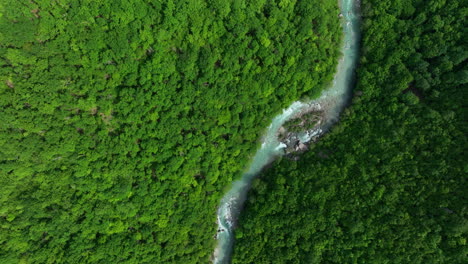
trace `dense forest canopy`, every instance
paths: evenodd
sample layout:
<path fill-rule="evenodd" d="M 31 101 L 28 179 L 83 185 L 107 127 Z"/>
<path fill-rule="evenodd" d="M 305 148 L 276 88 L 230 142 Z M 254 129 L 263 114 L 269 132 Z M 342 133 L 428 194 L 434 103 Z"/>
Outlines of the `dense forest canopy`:
<path fill-rule="evenodd" d="M 314 97 L 331 79 L 337 62 L 340 33 L 337 1 L 195 0 L 176 1 L 124 0 L 33 0 L 29 1 L 3 0 L 0 4 L 0 178 L 0 259 L 5 263 L 206 263 L 214 247 L 216 207 L 225 187 L 238 176 L 256 147 L 258 139 L 272 117 L 291 102 L 305 96 Z"/>
<path fill-rule="evenodd" d="M 363 32 L 361 62 L 352 105 L 345 112 L 340 123 L 297 162 L 286 159 L 279 161 L 256 180 L 239 223 L 233 263 L 465 263 L 468 258 L 467 183 L 468 168 L 466 164 L 467 135 L 466 108 L 468 40 L 466 28 L 467 1 L 446 0 L 362 0 Z"/>

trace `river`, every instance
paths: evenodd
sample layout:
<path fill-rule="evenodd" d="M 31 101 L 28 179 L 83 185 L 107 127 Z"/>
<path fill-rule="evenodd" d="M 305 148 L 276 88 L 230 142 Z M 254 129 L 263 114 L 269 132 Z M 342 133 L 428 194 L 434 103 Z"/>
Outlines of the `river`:
<path fill-rule="evenodd" d="M 248 192 L 255 177 L 260 173 L 263 168 L 277 157 L 284 154 L 285 144 L 278 141 L 277 132 L 284 122 L 310 108 L 320 108 L 324 114 L 322 125 L 312 134 L 316 137 L 324 134 L 337 121 L 340 114 L 349 101 L 354 83 L 354 76 L 359 54 L 360 34 L 360 0 L 339 0 L 341 11 L 340 17 L 344 35 L 342 47 L 342 56 L 339 60 L 336 73 L 333 82 L 328 89 L 324 90 L 319 98 L 309 102 L 294 102 L 278 116 L 274 117 L 263 138 L 261 147 L 250 162 L 249 166 L 240 179 L 234 182 L 229 190 L 221 200 L 218 210 L 218 232 L 216 236 L 218 243 L 212 257 L 213 263 L 218 264 L 230 263 L 234 242 L 234 229 Z M 301 137 L 302 143 L 306 143 L 312 138 L 307 134 Z"/>

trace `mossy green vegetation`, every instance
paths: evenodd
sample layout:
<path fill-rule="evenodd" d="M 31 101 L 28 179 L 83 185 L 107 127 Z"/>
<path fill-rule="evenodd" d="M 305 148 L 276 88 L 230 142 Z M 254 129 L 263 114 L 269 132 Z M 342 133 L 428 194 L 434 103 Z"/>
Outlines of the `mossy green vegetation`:
<path fill-rule="evenodd" d="M 343 114 L 340 122 L 296 162 L 285 159 L 277 162 L 254 183 L 237 229 L 232 263 L 466 263 L 468 226 L 466 197 L 467 183 L 466 149 L 467 145 L 466 102 L 467 71 L 466 66 L 466 2 L 434 0 L 429 1 L 415 0 L 368 0 L 362 1 L 363 21 L 363 48 L 357 83 L 352 104 Z"/>
<path fill-rule="evenodd" d="M 216 232 L 216 208 L 226 186 L 239 175 L 256 147 L 257 141 L 275 113 L 299 98 L 316 94 L 331 80 L 339 53 L 340 30 L 337 1 L 263 1 L 223 0 L 177 1 L 109 0 L 102 1 L 42 0 L 27 1 L 3 0 L 0 4 L 0 185 L 0 259 L 5 263 L 206 263 L 214 247 L 213 236 Z"/>
<path fill-rule="evenodd" d="M 296 118 L 286 121 L 283 126 L 288 132 L 301 132 L 312 129 L 321 121 L 323 113 L 319 111 L 311 111 L 306 113 L 302 114 Z"/>

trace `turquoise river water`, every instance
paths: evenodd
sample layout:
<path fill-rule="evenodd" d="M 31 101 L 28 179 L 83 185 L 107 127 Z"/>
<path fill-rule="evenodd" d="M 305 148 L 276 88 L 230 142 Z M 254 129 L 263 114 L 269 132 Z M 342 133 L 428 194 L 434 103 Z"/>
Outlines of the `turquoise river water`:
<path fill-rule="evenodd" d="M 343 29 L 344 39 L 342 46 L 342 56 L 339 60 L 336 73 L 333 82 L 330 87 L 323 92 L 319 98 L 309 102 L 294 102 L 278 116 L 274 117 L 262 140 L 262 147 L 258 149 L 249 166 L 240 179 L 232 183 L 232 186 L 222 199 L 218 208 L 218 232 L 216 236 L 218 243 L 212 258 L 213 263 L 218 264 L 223 264 L 230 263 L 231 255 L 234 244 L 234 230 L 237 220 L 246 198 L 248 192 L 254 179 L 265 166 L 284 153 L 283 149 L 285 145 L 278 141 L 277 136 L 278 129 L 282 126 L 284 122 L 301 112 L 311 108 L 319 109 L 323 111 L 324 117 L 321 127 L 316 130 L 313 134 L 320 135 L 326 132 L 338 119 L 339 115 L 349 101 L 350 96 L 354 82 L 355 70 L 359 54 L 360 34 L 360 15 L 359 17 L 360 4 L 360 0 L 339 0 L 341 11 L 340 17 Z M 312 138 L 305 134 L 300 140 L 305 143 Z"/>

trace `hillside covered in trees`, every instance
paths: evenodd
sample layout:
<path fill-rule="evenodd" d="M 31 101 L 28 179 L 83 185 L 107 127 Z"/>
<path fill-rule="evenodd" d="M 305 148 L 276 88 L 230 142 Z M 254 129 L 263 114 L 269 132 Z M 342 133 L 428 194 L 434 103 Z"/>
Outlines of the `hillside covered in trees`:
<path fill-rule="evenodd" d="M 362 0 L 363 34 L 361 61 L 352 105 L 345 111 L 339 124 L 297 162 L 286 159 L 277 162 L 257 179 L 239 221 L 233 263 L 466 263 L 468 251 L 467 191 L 466 138 L 467 133 L 466 90 L 468 80 L 466 19 L 468 7 L 466 1 L 444 0 Z"/>
<path fill-rule="evenodd" d="M 214 246 L 213 236 L 216 232 L 216 208 L 226 186 L 239 175 L 257 145 L 258 140 L 274 114 L 298 98 L 317 95 L 332 78 L 336 66 L 340 35 L 337 1 L 193 0 L 180 1 L 112 0 L 34 0 L 30 1 L 4 0 L 0 2 L 0 160 L 0 263 L 207 263 Z"/>

